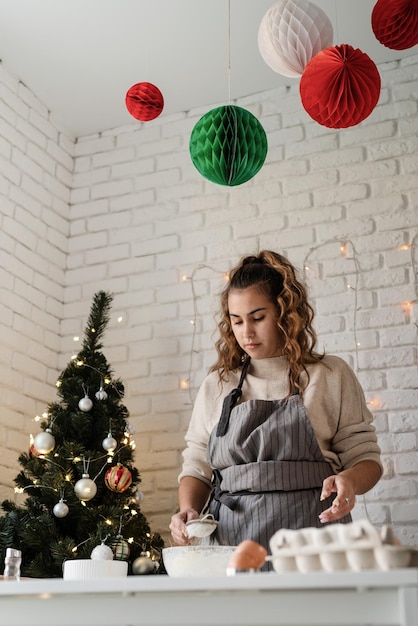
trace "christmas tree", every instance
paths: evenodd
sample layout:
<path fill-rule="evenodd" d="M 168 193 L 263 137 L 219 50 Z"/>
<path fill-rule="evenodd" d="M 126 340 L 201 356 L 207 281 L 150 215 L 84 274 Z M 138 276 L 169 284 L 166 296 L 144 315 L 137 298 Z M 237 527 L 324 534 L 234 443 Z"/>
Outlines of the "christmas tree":
<path fill-rule="evenodd" d="M 15 479 L 15 492 L 24 492 L 26 497 L 21 507 L 9 499 L 1 504 L 4 513 L 0 518 L 0 563 L 4 563 L 6 548 L 11 547 L 22 550 L 22 575 L 32 577 L 61 577 L 63 573 L 63 562 L 69 559 L 89 559 L 95 549 L 104 545 L 110 557 L 128 561 L 128 573 L 153 573 L 162 571 L 161 559 L 162 539 L 157 533 L 153 534 L 140 508 L 143 495 L 139 488 L 140 474 L 133 464 L 134 447 L 133 430 L 128 421 L 129 413 L 123 403 L 124 387 L 120 379 L 114 378 L 101 349 L 103 336 L 108 323 L 112 297 L 109 293 L 101 291 L 94 295 L 81 350 L 69 363 L 57 380 L 58 395 L 62 401 L 51 403 L 44 414 L 40 432 L 36 435 L 28 452 L 22 453 L 18 459 L 22 469 Z"/>

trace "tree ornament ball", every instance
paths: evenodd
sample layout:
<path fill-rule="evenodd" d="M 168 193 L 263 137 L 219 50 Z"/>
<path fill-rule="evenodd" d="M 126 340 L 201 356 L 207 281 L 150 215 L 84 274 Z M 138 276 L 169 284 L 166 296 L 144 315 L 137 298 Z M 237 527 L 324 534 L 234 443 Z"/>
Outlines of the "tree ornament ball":
<path fill-rule="evenodd" d="M 97 487 L 94 481 L 90 478 L 88 474 L 83 474 L 81 479 L 76 482 L 74 486 L 74 490 L 76 495 L 80 501 L 88 501 L 92 499 L 96 495 L 97 491 Z"/>
<path fill-rule="evenodd" d="M 105 475 L 105 483 L 108 488 L 112 491 L 121 493 L 128 489 L 132 482 L 132 475 L 129 469 L 121 464 L 118 464 L 108 469 Z"/>
<path fill-rule="evenodd" d="M 80 410 L 84 412 L 89 412 L 93 406 L 93 402 L 92 401 L 88 396 L 89 395 L 85 395 L 85 397 L 81 398 L 78 404 Z"/>
<path fill-rule="evenodd" d="M 113 560 L 114 556 L 113 551 L 110 547 L 102 543 L 94 548 L 91 553 L 91 559 L 94 560 Z"/>
<path fill-rule="evenodd" d="M 97 400 L 102 401 L 106 400 L 108 396 L 107 392 L 104 390 L 102 386 L 101 386 L 99 390 L 96 392 L 95 396 Z"/>
<path fill-rule="evenodd" d="M 361 51 L 347 44 L 330 47 L 320 52 L 309 62 L 302 75 L 299 88 L 302 104 L 306 111 L 316 122 L 329 128 L 346 128 L 358 124 L 371 114 L 379 99 L 381 84 L 380 74 L 375 64 L 369 56 Z"/>
<path fill-rule="evenodd" d="M 378 0 L 373 8 L 371 17 L 372 29 L 377 40 L 383 45 L 390 49 L 401 50 L 409 49 L 418 44 L 418 0 Z"/>
<path fill-rule="evenodd" d="M 164 106 L 164 99 L 162 93 L 154 84 L 147 82 L 140 82 L 130 87 L 126 94 L 125 101 L 128 112 L 137 120 L 145 122 L 153 120 L 161 114 Z"/>
<path fill-rule="evenodd" d="M 114 558 L 117 560 L 127 560 L 129 556 L 130 552 L 130 547 L 128 542 L 121 537 L 117 537 L 114 541 L 111 546 L 114 554 Z"/>
<path fill-rule="evenodd" d="M 61 498 L 57 504 L 53 507 L 53 514 L 58 518 L 63 518 L 67 516 L 69 512 L 69 508 L 67 504 L 64 502 L 62 498 Z"/>
<path fill-rule="evenodd" d="M 141 504 L 144 500 L 145 496 L 141 489 L 138 487 L 135 492 L 134 497 L 134 498 L 138 504 Z"/>
<path fill-rule="evenodd" d="M 192 162 L 200 174 L 212 182 L 222 185 L 234 186 L 242 184 L 254 177 L 263 165 L 267 154 L 268 147 L 266 134 L 261 124 L 254 115 L 245 109 L 234 105 L 225 105 L 211 110 L 199 119 L 192 131 L 189 145 L 189 149 Z"/>
<path fill-rule="evenodd" d="M 132 570 L 135 575 L 148 575 L 153 573 L 155 569 L 154 561 L 150 558 L 145 556 L 140 556 L 135 559 L 132 565 Z"/>
<path fill-rule="evenodd" d="M 55 446 L 55 439 L 51 432 L 48 429 L 36 435 L 33 442 L 33 445 L 36 451 L 40 454 L 47 454 L 53 450 Z"/>
<path fill-rule="evenodd" d="M 103 449 L 109 452 L 111 452 L 115 450 L 117 446 L 117 442 L 110 433 L 109 433 L 107 437 L 103 440 L 102 445 Z"/>

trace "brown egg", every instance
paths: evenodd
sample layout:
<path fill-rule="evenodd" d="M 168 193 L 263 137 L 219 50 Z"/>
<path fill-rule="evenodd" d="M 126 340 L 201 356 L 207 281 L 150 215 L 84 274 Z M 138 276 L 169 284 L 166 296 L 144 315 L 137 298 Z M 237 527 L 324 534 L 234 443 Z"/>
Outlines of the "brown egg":
<path fill-rule="evenodd" d="M 243 570 L 250 569 L 257 570 L 264 564 L 265 558 L 267 555 L 267 550 L 261 545 L 251 540 L 245 540 L 239 544 L 231 556 L 229 561 L 228 568 L 239 570 L 239 569 Z"/>

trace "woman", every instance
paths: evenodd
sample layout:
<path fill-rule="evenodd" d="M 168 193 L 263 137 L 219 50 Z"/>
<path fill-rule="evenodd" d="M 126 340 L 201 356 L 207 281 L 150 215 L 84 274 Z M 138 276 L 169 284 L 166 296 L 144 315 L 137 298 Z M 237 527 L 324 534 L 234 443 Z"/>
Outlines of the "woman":
<path fill-rule="evenodd" d="M 185 522 L 199 518 L 203 511 L 212 513 L 218 521 L 216 532 L 209 538 L 212 543 L 235 545 L 246 539 L 252 539 L 268 549 L 270 537 L 281 528 L 296 529 L 338 522 L 349 523 L 356 496 L 370 490 L 380 478 L 382 469 L 376 435 L 360 384 L 347 363 L 338 357 L 318 354 L 315 350 L 316 334 L 312 325 L 314 313 L 308 301 L 305 287 L 298 279 L 294 268 L 285 257 L 270 251 L 264 251 L 255 256 L 245 257 L 230 273 L 229 281 L 221 296 L 221 317 L 218 326 L 220 337 L 216 344 L 218 359 L 199 390 L 186 438 L 183 467 L 179 479 L 179 512 L 171 518 L 170 529 L 174 543 L 181 545 L 189 544 Z"/>

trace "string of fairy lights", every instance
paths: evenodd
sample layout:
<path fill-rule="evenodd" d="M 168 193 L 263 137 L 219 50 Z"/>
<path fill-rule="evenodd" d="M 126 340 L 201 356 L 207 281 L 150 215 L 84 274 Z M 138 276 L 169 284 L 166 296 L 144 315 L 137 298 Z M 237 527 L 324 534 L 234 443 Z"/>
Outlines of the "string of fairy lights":
<path fill-rule="evenodd" d="M 346 289 L 354 295 L 351 310 L 345 312 L 353 318 L 351 325 L 353 338 L 354 370 L 358 376 L 360 371 L 359 362 L 359 352 L 361 345 L 358 336 L 359 332 L 358 325 L 360 282 L 362 273 L 361 256 L 358 252 L 354 243 L 351 239 L 334 237 L 326 240 L 308 250 L 302 262 L 302 267 L 304 282 L 309 286 L 317 277 L 311 265 L 316 259 L 316 254 L 326 246 L 335 245 L 339 246 L 339 253 L 343 259 L 352 262 L 344 276 L 351 276 L 350 280 L 346 279 Z M 212 271 L 227 281 L 229 276 L 228 272 L 220 271 L 207 264 L 200 264 L 189 274 L 184 274 L 182 280 L 190 283 L 193 311 L 193 316 L 189 323 L 193 326 L 189 358 L 189 366 L 187 376 L 181 380 L 180 385 L 182 389 L 188 390 L 189 396 L 189 404 L 194 404 L 194 387 L 192 383 L 194 354 L 198 352 L 196 348 L 197 338 L 197 329 L 199 316 L 197 304 L 198 297 L 195 286 L 196 274 L 205 269 Z M 418 321 L 412 319 L 414 312 L 414 306 L 418 301 L 418 232 L 412 238 L 410 242 L 400 246 L 396 249 L 401 252 L 409 253 L 410 259 L 405 261 L 405 267 L 410 267 L 412 272 L 413 292 L 411 299 L 401 301 L 395 304 L 405 312 L 406 322 L 415 324 L 416 345 L 418 345 Z M 374 409 L 378 409 L 380 405 L 378 398 L 369 399 L 368 404 Z M 416 354 L 415 359 L 418 365 L 418 359 Z"/>

